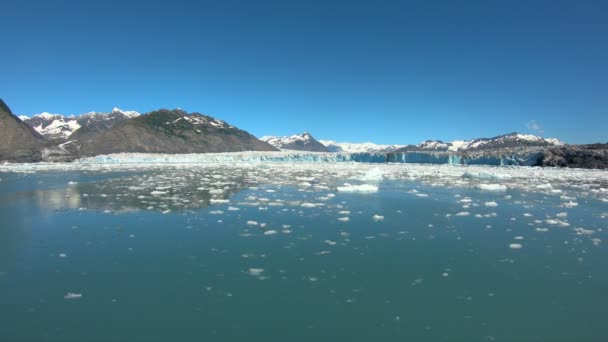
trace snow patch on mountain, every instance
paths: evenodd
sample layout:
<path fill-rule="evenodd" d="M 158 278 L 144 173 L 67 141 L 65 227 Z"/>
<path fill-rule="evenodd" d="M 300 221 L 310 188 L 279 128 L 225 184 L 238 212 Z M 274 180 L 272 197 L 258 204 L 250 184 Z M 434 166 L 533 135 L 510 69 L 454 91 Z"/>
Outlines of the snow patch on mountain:
<path fill-rule="evenodd" d="M 324 145 L 318 141 L 308 132 L 302 132 L 304 133 L 287 136 L 264 136 L 259 139 L 279 149 L 284 150 L 294 150 L 318 152 L 326 152 L 328 151 Z"/>
<path fill-rule="evenodd" d="M 140 116 L 140 113 L 133 111 L 124 111 L 115 107 L 110 113 L 98 112 L 91 112 L 76 116 L 73 115 L 67 116 L 60 114 L 54 114 L 45 112 L 31 116 L 33 117 L 19 116 L 20 119 L 43 136 L 49 139 L 65 140 L 71 136 L 73 132 L 84 126 L 91 128 L 95 130 L 102 128 L 108 128 L 121 121 Z"/>

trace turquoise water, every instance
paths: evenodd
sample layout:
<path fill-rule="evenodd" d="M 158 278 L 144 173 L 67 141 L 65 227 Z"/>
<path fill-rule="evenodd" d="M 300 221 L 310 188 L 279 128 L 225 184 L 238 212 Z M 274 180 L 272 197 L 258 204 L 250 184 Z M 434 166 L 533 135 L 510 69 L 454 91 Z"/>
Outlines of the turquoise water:
<path fill-rule="evenodd" d="M 0 172 L 0 341 L 373 341 L 608 341 L 608 255 L 605 244 L 608 212 L 603 183 L 587 179 L 587 186 L 570 187 L 573 182 L 553 182 L 552 190 L 528 190 L 509 185 L 505 191 L 483 191 L 470 184 L 458 186 L 453 178 L 404 177 L 400 166 L 335 168 L 319 166 L 296 168 L 272 166 L 188 167 L 19 172 Z M 344 183 L 377 185 L 377 192 L 337 192 Z M 63 298 L 69 293 L 82 295 L 78 298 Z"/>

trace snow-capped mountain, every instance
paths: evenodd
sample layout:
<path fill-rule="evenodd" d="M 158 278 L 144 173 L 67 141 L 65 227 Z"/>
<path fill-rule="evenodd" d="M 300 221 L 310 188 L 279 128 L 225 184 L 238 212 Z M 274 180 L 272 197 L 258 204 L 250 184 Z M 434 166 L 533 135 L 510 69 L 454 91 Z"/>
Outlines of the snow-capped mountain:
<path fill-rule="evenodd" d="M 70 137 L 71 144 L 67 148 L 82 156 L 92 156 L 101 154 L 131 152 L 154 153 L 199 153 L 249 151 L 277 151 L 274 147 L 259 140 L 249 133 L 218 119 L 198 113 L 190 113 L 180 110 L 170 110 L 162 109 L 126 120 L 122 123 L 100 131 L 95 131 L 79 129 Z"/>
<path fill-rule="evenodd" d="M 416 152 L 433 151 L 444 152 L 451 151 L 455 152 L 476 151 L 522 148 L 559 146 L 564 144 L 560 141 L 553 138 L 546 139 L 538 136 L 515 133 L 512 133 L 491 138 L 480 138 L 466 141 L 464 140 L 458 140 L 451 142 L 444 142 L 440 140 L 428 140 L 416 145 L 407 145 L 396 152 Z"/>
<path fill-rule="evenodd" d="M 274 136 L 264 136 L 259 139 L 279 149 L 284 150 L 297 150 L 301 151 L 324 152 L 330 151 L 321 143 L 314 138 L 313 138 L 311 134 L 307 132 L 290 136 L 284 136 L 280 137 Z"/>
<path fill-rule="evenodd" d="M 329 152 L 341 153 L 386 153 L 393 152 L 400 148 L 404 147 L 406 145 L 384 145 L 372 143 L 370 142 L 360 143 L 338 142 L 330 140 L 320 140 L 321 143 L 326 146 L 326 147 Z"/>
<path fill-rule="evenodd" d="M 45 112 L 31 117 L 23 116 L 18 116 L 22 121 L 34 129 L 44 137 L 51 140 L 66 140 L 77 130 L 83 126 L 92 131 L 98 131 L 109 128 L 122 121 L 139 116 L 140 114 L 134 111 L 124 111 L 118 108 L 114 108 L 111 112 L 91 112 L 77 116 L 66 116 L 59 114 L 53 114 Z"/>

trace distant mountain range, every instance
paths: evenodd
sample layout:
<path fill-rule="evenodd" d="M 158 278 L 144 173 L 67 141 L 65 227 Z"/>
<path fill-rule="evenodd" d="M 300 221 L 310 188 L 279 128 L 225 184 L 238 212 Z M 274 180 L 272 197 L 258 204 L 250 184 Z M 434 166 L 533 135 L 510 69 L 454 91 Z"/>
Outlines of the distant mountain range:
<path fill-rule="evenodd" d="M 327 147 L 312 137 L 311 133 L 306 132 L 290 136 L 284 136 L 280 137 L 272 136 L 264 136 L 259 139 L 281 150 L 297 150 L 301 151 L 322 152 L 330 152 Z"/>
<path fill-rule="evenodd" d="M 259 139 L 268 143 L 281 150 L 295 150 L 315 152 L 354 153 L 394 153 L 417 152 L 446 152 L 450 151 L 457 152 L 489 150 L 512 148 L 524 148 L 539 147 L 560 146 L 564 144 L 556 139 L 547 139 L 537 136 L 512 133 L 491 138 L 480 138 L 467 141 L 462 141 L 444 142 L 440 140 L 428 140 L 416 145 L 382 145 L 369 142 L 361 143 L 342 143 L 329 140 L 316 140 L 307 132 L 290 136 L 277 137 L 273 136 L 265 136 Z"/>
<path fill-rule="evenodd" d="M 560 146 L 564 144 L 560 141 L 552 138 L 548 139 L 533 135 L 513 133 L 502 135 L 491 138 L 479 138 L 467 141 L 459 140 L 447 143 L 440 140 L 428 140 L 416 145 L 407 145 L 394 152 L 412 152 L 435 151 L 452 151 L 456 152 L 489 150 L 540 147 Z"/>
<path fill-rule="evenodd" d="M 0 99 L 0 161 L 19 162 L 54 161 L 70 161 L 81 157 L 124 152 L 157 153 L 198 153 L 252 151 L 276 151 L 280 150 L 310 152 L 372 154 L 374 160 L 409 162 L 425 162 L 430 159 L 435 162 L 460 160 L 464 163 L 482 163 L 486 160 L 505 160 L 522 165 L 532 165 L 595 168 L 608 168 L 608 144 L 576 145 L 567 145 L 556 139 L 547 139 L 532 135 L 512 133 L 491 138 L 482 138 L 465 141 L 444 142 L 439 140 L 428 140 L 416 145 L 382 145 L 371 143 L 341 143 L 329 140 L 318 141 L 309 133 L 278 137 L 266 136 L 259 139 L 247 132 L 218 119 L 199 113 L 188 113 L 179 109 L 171 110 L 163 109 L 143 114 L 132 111 L 125 111 L 115 108 L 110 112 L 92 112 L 77 116 L 43 113 L 30 117 L 14 115 L 6 104 Z"/>
<path fill-rule="evenodd" d="M 400 148 L 404 147 L 406 145 L 385 145 L 377 144 L 370 142 L 359 143 L 337 142 L 330 140 L 319 140 L 324 145 L 325 145 L 328 151 L 338 153 L 382 153 L 393 152 Z"/>

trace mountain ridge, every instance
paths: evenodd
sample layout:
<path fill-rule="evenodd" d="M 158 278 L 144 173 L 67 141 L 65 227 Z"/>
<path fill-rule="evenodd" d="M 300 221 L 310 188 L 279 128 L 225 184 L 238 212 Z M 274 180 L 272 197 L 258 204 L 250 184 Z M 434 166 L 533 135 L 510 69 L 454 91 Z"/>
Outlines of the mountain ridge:
<path fill-rule="evenodd" d="M 332 153 L 350 153 L 353 161 L 426 162 L 439 163 L 443 162 L 469 164 L 495 163 L 499 160 L 500 164 L 517 165 L 597 168 L 608 168 L 608 144 L 567 145 L 558 140 L 514 132 L 494 137 L 446 142 L 439 140 L 427 140 L 415 145 L 383 145 L 371 143 L 340 143 L 330 140 L 317 140 L 308 132 L 282 137 L 263 137 L 259 139 L 247 132 L 218 119 L 199 113 L 188 113 L 179 109 L 161 109 L 144 114 L 115 108 L 110 112 L 92 112 L 77 116 L 43 113 L 32 117 L 16 116 L 4 102 L 0 99 L 0 161 L 19 162 L 58 161 L 69 161 L 83 157 L 117 153 L 163 153 L 168 154 L 236 152 L 247 151 L 268 151 L 287 150 Z"/>
<path fill-rule="evenodd" d="M 325 145 L 324 145 L 314 138 L 309 132 L 306 131 L 302 133 L 289 136 L 264 136 L 259 139 L 279 149 L 284 150 L 292 150 L 316 152 L 329 152 Z"/>

